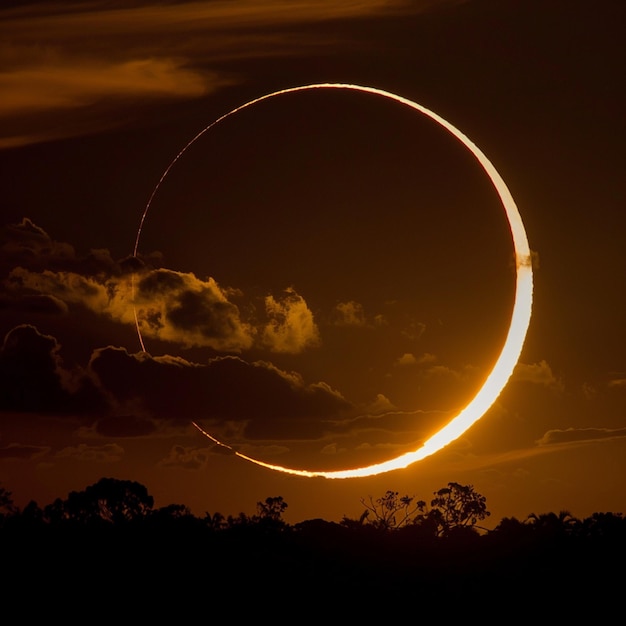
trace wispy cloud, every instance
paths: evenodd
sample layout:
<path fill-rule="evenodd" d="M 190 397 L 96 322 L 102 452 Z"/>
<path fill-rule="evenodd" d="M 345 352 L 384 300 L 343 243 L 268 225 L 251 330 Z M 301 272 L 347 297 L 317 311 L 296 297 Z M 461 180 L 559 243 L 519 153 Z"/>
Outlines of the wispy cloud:
<path fill-rule="evenodd" d="M 626 375 L 622 374 L 618 375 L 614 375 L 608 382 L 608 387 L 617 388 L 626 388 Z"/>
<path fill-rule="evenodd" d="M 4 119 L 0 148 L 4 148 L 102 130 L 120 124 L 119 108 L 166 98 L 190 99 L 200 97 L 244 79 L 219 68 L 224 61 L 281 56 L 299 53 L 308 48 L 325 46 L 333 36 L 318 32 L 295 32 L 301 26 L 342 19 L 377 15 L 394 11 L 421 11 L 445 0 L 408 3 L 403 0 L 350 0 L 338 3 L 330 0 L 304 0 L 293 2 L 278 0 L 219 0 L 210 2 L 151 3 L 127 5 L 96 2 L 46 6 L 38 4 L 0 11 L 4 34 L 0 49 L 0 119 Z"/>
<path fill-rule="evenodd" d="M 538 446 L 543 446 L 583 442 L 590 442 L 598 440 L 621 438 L 626 437 L 626 428 L 617 429 L 599 428 L 572 428 L 564 430 L 556 429 L 547 431 L 537 442 Z"/>
<path fill-rule="evenodd" d="M 56 454 L 56 458 L 73 458 L 82 461 L 106 463 L 117 462 L 121 460 L 125 450 L 117 444 L 105 444 L 101 446 L 92 446 L 85 444 L 65 447 Z"/>
<path fill-rule="evenodd" d="M 50 451 L 50 447 L 29 445 L 25 445 L 16 443 L 12 443 L 4 447 L 0 447 L 0 460 L 20 460 L 24 461 L 28 460 L 32 460 L 45 455 Z"/>

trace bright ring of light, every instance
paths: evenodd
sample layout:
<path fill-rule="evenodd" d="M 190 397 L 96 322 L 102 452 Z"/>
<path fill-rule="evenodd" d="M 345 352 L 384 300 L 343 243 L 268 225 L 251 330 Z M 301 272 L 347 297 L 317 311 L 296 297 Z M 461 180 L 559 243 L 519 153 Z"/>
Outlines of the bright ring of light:
<path fill-rule="evenodd" d="M 320 83 L 280 90 L 252 100 L 230 111 L 213 122 L 193 138 L 168 166 L 151 195 L 141 219 L 135 242 L 134 255 L 137 255 L 142 228 L 155 195 L 166 176 L 188 148 L 198 139 L 221 121 L 259 102 L 288 93 L 317 89 L 342 89 L 378 95 L 405 105 L 431 118 L 454 136 L 473 154 L 489 177 L 501 200 L 510 226 L 516 260 L 516 285 L 514 305 L 510 325 L 504 345 L 496 362 L 485 382 L 474 398 L 449 422 L 418 449 L 381 463 L 359 468 L 330 471 L 314 471 L 290 468 L 263 462 L 233 450 L 237 456 L 268 469 L 305 477 L 322 477 L 331 479 L 365 477 L 403 468 L 432 455 L 459 437 L 481 418 L 495 401 L 507 383 L 519 359 L 531 317 L 533 282 L 530 250 L 524 226 L 519 211 L 507 186 L 491 162 L 473 142 L 453 125 L 435 113 L 411 100 L 377 88 L 349 84 L 331 83 Z M 194 426 L 203 434 L 217 444 L 232 449 L 208 433 L 194 422 Z M 142 348 L 145 352 L 143 340 L 135 314 L 137 330 Z"/>

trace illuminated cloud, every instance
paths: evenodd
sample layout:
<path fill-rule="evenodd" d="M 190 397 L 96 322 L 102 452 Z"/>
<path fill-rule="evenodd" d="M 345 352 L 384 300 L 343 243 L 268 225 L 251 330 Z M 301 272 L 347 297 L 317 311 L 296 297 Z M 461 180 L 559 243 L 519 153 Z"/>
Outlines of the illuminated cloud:
<path fill-rule="evenodd" d="M 347 448 L 339 447 L 337 443 L 333 442 L 324 446 L 320 451 L 320 454 L 332 456 L 343 453 L 347 451 Z"/>
<path fill-rule="evenodd" d="M 550 367 L 546 361 L 542 360 L 541 362 L 533 364 L 518 363 L 512 375 L 512 381 L 523 382 L 528 382 L 544 386 L 555 390 L 562 391 L 563 387 L 563 383 L 553 373 Z"/>
<path fill-rule="evenodd" d="M 417 358 L 411 353 L 405 353 L 394 362 L 394 366 L 404 367 L 409 366 L 413 366 L 418 364 Z"/>
<path fill-rule="evenodd" d="M 18 310 L 37 310 L 56 314 L 67 312 L 69 306 L 81 306 L 119 323 L 134 326 L 137 320 L 143 338 L 170 342 L 186 347 L 206 347 L 225 352 L 238 352 L 259 346 L 274 352 L 295 354 L 320 344 L 319 330 L 304 299 L 292 289 L 287 289 L 281 297 L 267 296 L 262 303 L 249 303 L 248 310 L 263 310 L 265 320 L 243 320 L 239 306 L 233 301 L 245 297 L 238 289 L 219 286 L 213 278 L 200 279 L 192 273 L 179 272 L 165 268 L 149 268 L 152 258 L 113 260 L 108 250 L 97 249 L 79 257 L 72 246 L 55 241 L 41 228 L 26 217 L 22 222 L 4 227 L 0 243 L 7 273 L 4 281 L 6 306 Z"/>
<path fill-rule="evenodd" d="M 186 347 L 202 346 L 224 351 L 239 351 L 250 348 L 253 344 L 255 331 L 252 325 L 242 322 L 238 307 L 228 299 L 237 292 L 221 288 L 212 277 L 202 281 L 191 273 L 183 273 L 165 269 L 150 271 L 138 281 L 135 296 L 135 304 L 142 334 L 163 340 L 179 343 Z M 127 314 L 132 312 L 132 307 L 126 301 Z"/>
<path fill-rule="evenodd" d="M 55 456 L 58 458 L 71 458 L 82 461 L 102 463 L 111 463 L 121 461 L 125 450 L 117 444 L 107 444 L 100 446 L 90 446 L 86 444 L 80 444 L 77 446 L 68 446 L 57 452 Z"/>
<path fill-rule="evenodd" d="M 106 97 L 162 97 L 167 96 L 194 97 L 206 94 L 212 81 L 216 87 L 220 83 L 214 78 L 204 77 L 181 66 L 179 62 L 169 59 L 151 59 L 147 58 L 108 64 L 100 60 L 72 62 L 68 59 L 59 59 L 34 67 L 26 67 L 3 73 L 0 77 L 0 87 L 9 96 L 0 100 L 0 117 L 14 110 L 26 113 L 59 108 L 66 109 L 85 107 Z"/>
<path fill-rule="evenodd" d="M 597 440 L 602 440 L 620 438 L 626 437 L 626 428 L 617 429 L 599 428 L 571 428 L 565 430 L 555 429 L 547 431 L 537 442 L 537 445 L 544 446 L 577 442 L 589 442 Z"/>
<path fill-rule="evenodd" d="M 241 320 L 238 307 L 229 301 L 230 291 L 221 289 L 213 279 L 201 280 L 190 274 L 161 269 L 147 272 L 138 282 L 134 294 L 137 315 L 142 335 L 179 344 L 186 347 L 201 346 L 227 351 L 239 351 L 252 347 L 255 329 Z M 133 306 L 133 288 L 131 276 L 84 276 L 75 272 L 57 272 L 46 270 L 37 273 L 18 266 L 10 272 L 5 284 L 8 292 L 16 297 L 24 292 L 38 292 L 60 303 L 59 308 L 69 304 L 79 305 L 122 324 L 135 325 L 135 316 Z"/>
<path fill-rule="evenodd" d="M 391 400 L 384 395 L 379 393 L 373 401 L 365 407 L 363 409 L 363 414 L 369 414 L 374 415 L 396 410 L 395 405 L 391 401 Z"/>
<path fill-rule="evenodd" d="M 609 380 L 608 385 L 609 387 L 626 388 L 626 376 L 622 375 L 619 375 L 614 377 Z"/>
<path fill-rule="evenodd" d="M 136 3 L 113 6 L 95 2 L 66 7 L 30 5 L 0 10 L 5 36 L 0 46 L 0 118 L 11 119 L 0 139 L 0 149 L 104 130 L 120 124 L 129 117 L 116 115 L 121 104 L 127 108 L 162 99 L 199 97 L 234 83 L 233 72 L 226 73 L 206 67 L 246 59 L 301 54 L 305 47 L 322 47 L 331 40 L 335 46 L 340 44 L 331 33 L 326 42 L 302 29 L 297 38 L 286 24 L 295 26 L 401 10 L 420 11 L 435 3 L 427 2 L 416 10 L 401 0 L 355 0 L 338 3 L 320 0 L 304 0 L 287 5 L 279 0 L 240 0 L 236 3 L 221 0 L 216 2 Z M 68 109 L 74 112 L 70 119 L 66 114 Z"/>
<path fill-rule="evenodd" d="M 319 331 L 312 314 L 304 299 L 292 289 L 288 289 L 280 300 L 271 295 L 266 297 L 265 302 L 266 311 L 269 321 L 263 330 L 262 339 L 262 344 L 276 352 L 289 353 L 298 353 L 307 348 L 318 346 L 320 342 Z"/>
<path fill-rule="evenodd" d="M 448 366 L 437 364 L 439 365 L 432 365 L 426 369 L 426 373 L 428 377 L 460 379 L 463 375 L 461 373 Z"/>

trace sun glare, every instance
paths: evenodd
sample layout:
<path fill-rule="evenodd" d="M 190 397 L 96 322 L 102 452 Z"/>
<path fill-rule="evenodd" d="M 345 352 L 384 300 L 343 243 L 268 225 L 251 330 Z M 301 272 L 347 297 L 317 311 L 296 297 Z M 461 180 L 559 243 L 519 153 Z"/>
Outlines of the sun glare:
<path fill-rule="evenodd" d="M 519 359 L 531 318 L 533 287 L 531 256 L 526 233 L 518 208 L 507 186 L 491 162 L 472 141 L 453 125 L 432 111 L 408 99 L 377 88 L 337 83 L 321 83 L 280 90 L 252 100 L 230 111 L 213 122 L 194 137 L 173 160 L 165 171 L 154 190 L 142 215 L 135 243 L 134 254 L 137 255 L 142 229 L 156 193 L 173 166 L 193 143 L 217 124 L 240 111 L 262 101 L 289 93 L 317 89 L 340 89 L 372 94 L 396 101 L 429 117 L 449 132 L 473 154 L 489 177 L 501 200 L 510 227 L 516 259 L 516 284 L 514 304 L 510 324 L 504 345 L 494 366 L 481 388 L 471 401 L 452 419 L 418 449 L 381 463 L 349 469 L 329 471 L 316 471 L 292 468 L 267 463 L 243 454 L 217 439 L 194 422 L 194 426 L 205 436 L 217 444 L 233 451 L 238 457 L 267 469 L 305 477 L 322 477 L 330 479 L 341 479 L 371 476 L 407 467 L 434 454 L 459 437 L 480 419 L 494 403 L 506 385 Z M 142 348 L 146 350 L 138 323 L 137 331 Z"/>

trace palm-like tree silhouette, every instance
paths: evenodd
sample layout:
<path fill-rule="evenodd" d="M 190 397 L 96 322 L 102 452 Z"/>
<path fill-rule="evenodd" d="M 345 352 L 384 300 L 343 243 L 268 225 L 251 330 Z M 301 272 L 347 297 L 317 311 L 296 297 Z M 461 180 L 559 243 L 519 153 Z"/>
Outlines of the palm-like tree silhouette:
<path fill-rule="evenodd" d="M 531 513 L 527 518 L 526 523 L 530 525 L 536 532 L 547 538 L 554 538 L 564 536 L 571 536 L 580 528 L 581 522 L 567 510 L 561 510 L 558 514 L 553 512 L 539 514 Z"/>

